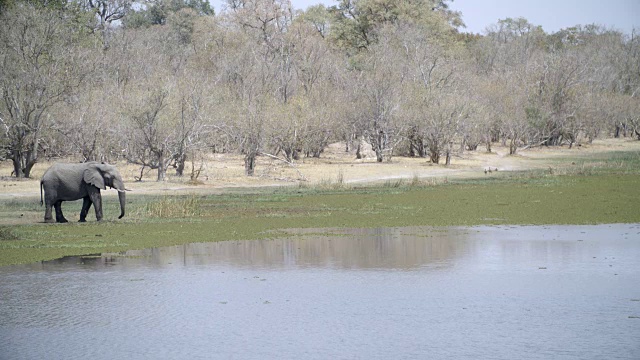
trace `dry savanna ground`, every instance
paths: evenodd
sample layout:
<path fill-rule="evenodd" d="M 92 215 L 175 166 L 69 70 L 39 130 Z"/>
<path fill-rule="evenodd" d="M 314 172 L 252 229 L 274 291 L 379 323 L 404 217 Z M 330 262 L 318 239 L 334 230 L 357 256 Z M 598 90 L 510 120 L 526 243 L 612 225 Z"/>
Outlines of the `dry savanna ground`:
<path fill-rule="evenodd" d="M 452 158 L 452 165 L 432 164 L 424 158 L 393 157 L 390 162 L 377 163 L 371 151 L 365 159 L 356 159 L 354 154 L 345 152 L 344 144 L 338 143 L 330 145 L 320 158 L 304 158 L 295 162 L 294 166 L 266 156 L 260 156 L 255 177 L 244 176 L 243 159 L 241 155 L 227 154 L 213 154 L 195 163 L 195 167 L 203 167 L 196 183 L 190 182 L 190 162 L 183 177 L 175 176 L 175 171 L 169 168 L 167 180 L 163 182 L 156 182 L 156 170 L 145 169 L 142 181 L 134 181 L 140 174 L 140 166 L 120 162 L 116 164 L 124 178 L 127 187 L 137 194 L 147 194 L 214 193 L 237 188 L 296 185 L 302 183 L 310 186 L 337 183 L 362 184 L 403 179 L 411 180 L 416 178 L 424 181 L 495 176 L 495 170 L 502 172 L 552 168 L 559 169 L 575 160 L 586 159 L 593 155 L 617 151 L 640 151 L 640 141 L 625 139 L 607 139 L 570 149 L 563 147 L 540 147 L 521 150 L 515 155 L 508 155 L 508 149 L 495 145 L 492 154 L 481 149 L 474 151 L 466 151 Z M 39 180 L 51 162 L 38 163 L 32 171 L 32 178 L 19 181 L 11 177 L 12 166 L 10 161 L 0 162 L 0 198 L 7 200 L 13 198 L 39 197 Z M 61 159 L 60 162 L 71 162 L 75 159 Z M 491 168 L 491 173 L 485 172 Z"/>

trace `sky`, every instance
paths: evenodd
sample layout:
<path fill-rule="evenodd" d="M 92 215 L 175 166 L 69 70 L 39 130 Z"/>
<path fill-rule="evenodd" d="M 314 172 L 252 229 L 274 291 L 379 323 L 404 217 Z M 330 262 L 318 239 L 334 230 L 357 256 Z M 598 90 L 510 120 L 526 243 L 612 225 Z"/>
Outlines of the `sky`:
<path fill-rule="evenodd" d="M 449 6 L 454 10 L 462 12 L 463 20 L 467 26 L 466 31 L 474 33 L 482 33 L 487 26 L 496 23 L 499 19 L 523 17 L 535 25 L 541 25 L 546 32 L 550 33 L 579 24 L 584 25 L 593 23 L 625 32 L 630 34 L 634 26 L 640 32 L 640 0 L 495 0 L 454 0 Z M 299 9 L 305 9 L 309 6 L 320 3 L 330 6 L 338 3 L 333 0 L 291 0 L 294 8 Z M 210 0 L 216 11 L 220 11 L 223 0 Z"/>
<path fill-rule="evenodd" d="M 640 0 L 499 0 L 455 0 L 451 5 L 451 9 L 462 12 L 463 20 L 467 26 L 466 32 L 482 33 L 487 26 L 494 23 L 499 19 L 522 17 L 526 18 L 529 22 L 535 25 L 541 25 L 546 32 L 550 33 L 579 24 L 583 25 L 592 24 L 603 25 L 629 34 L 634 27 L 640 32 Z"/>

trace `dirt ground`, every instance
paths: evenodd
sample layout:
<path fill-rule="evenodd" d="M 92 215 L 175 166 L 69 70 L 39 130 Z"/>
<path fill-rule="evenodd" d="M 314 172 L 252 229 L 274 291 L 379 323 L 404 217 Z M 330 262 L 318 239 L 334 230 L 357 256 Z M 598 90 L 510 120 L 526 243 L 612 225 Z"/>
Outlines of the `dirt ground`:
<path fill-rule="evenodd" d="M 304 158 L 295 162 L 295 166 L 264 156 L 259 157 L 255 177 L 244 176 L 243 156 L 227 154 L 213 154 L 203 161 L 203 169 L 196 185 L 189 183 L 191 163 L 187 165 L 184 177 L 177 177 L 173 169 L 169 169 L 167 181 L 156 182 L 156 170 L 145 170 L 142 181 L 134 181 L 140 174 L 140 166 L 120 162 L 116 164 L 124 178 L 126 186 L 136 194 L 155 193 L 177 194 L 184 193 L 214 193 L 236 188 L 296 185 L 300 183 L 312 186 L 342 182 L 352 184 L 420 178 L 419 180 L 465 178 L 491 176 L 496 171 L 515 171 L 558 166 L 556 160 L 562 158 L 587 158 L 592 155 L 616 151 L 640 151 L 640 141 L 628 139 L 608 139 L 569 149 L 565 147 L 550 148 L 542 147 L 520 150 L 517 155 L 508 156 L 508 148 L 495 145 L 491 154 L 480 148 L 476 151 L 466 151 L 454 157 L 450 166 L 430 164 L 426 158 L 393 157 L 390 162 L 376 163 L 374 154 L 369 150 L 365 159 L 357 160 L 354 154 L 345 152 L 344 144 L 338 143 L 330 145 L 320 158 Z M 32 179 L 17 180 L 11 177 L 12 165 L 10 161 L 0 162 L 0 199 L 6 200 L 29 197 L 39 198 L 39 180 L 51 163 L 38 163 L 32 171 Z M 73 158 L 61 161 L 72 162 Z M 485 172 L 491 168 L 491 173 Z"/>

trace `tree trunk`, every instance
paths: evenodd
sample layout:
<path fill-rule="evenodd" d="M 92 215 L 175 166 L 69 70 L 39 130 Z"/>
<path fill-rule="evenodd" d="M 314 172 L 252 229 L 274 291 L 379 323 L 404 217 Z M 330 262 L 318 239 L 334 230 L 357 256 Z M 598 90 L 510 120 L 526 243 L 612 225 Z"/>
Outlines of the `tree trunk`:
<path fill-rule="evenodd" d="M 383 162 L 384 156 L 383 152 L 386 144 L 385 134 L 383 130 L 379 130 L 376 135 L 375 142 L 375 148 L 376 158 L 377 162 Z"/>
<path fill-rule="evenodd" d="M 166 169 L 164 166 L 160 165 L 157 169 L 157 180 L 158 182 L 163 181 L 165 181 L 166 177 Z"/>
<path fill-rule="evenodd" d="M 24 177 L 29 178 L 30 178 L 30 173 L 32 169 L 36 162 L 36 160 L 34 159 L 28 159 L 23 170 Z"/>
<path fill-rule="evenodd" d="M 438 151 L 430 150 L 430 161 L 435 164 L 439 164 L 440 153 Z"/>
<path fill-rule="evenodd" d="M 16 178 L 23 178 L 24 174 L 22 170 L 22 156 L 16 151 L 15 150 L 12 159 L 13 164 L 14 168 L 14 174 Z"/>
<path fill-rule="evenodd" d="M 297 152 L 297 150 L 292 147 L 286 147 L 282 149 L 285 155 L 285 159 L 289 162 L 291 162 L 294 160 L 299 160 L 299 156 Z"/>
<path fill-rule="evenodd" d="M 163 155 L 160 155 L 158 158 L 157 178 L 157 182 L 166 180 L 166 170 L 165 159 Z"/>
<path fill-rule="evenodd" d="M 23 152 L 15 149 L 12 153 L 11 157 L 14 169 L 14 174 L 16 178 L 30 178 L 30 173 L 37 160 L 31 153 L 24 154 Z"/>
<path fill-rule="evenodd" d="M 255 166 L 256 154 L 253 152 L 249 152 L 251 153 L 246 154 L 244 159 L 245 163 L 245 172 L 247 176 L 254 176 Z"/>
<path fill-rule="evenodd" d="M 511 155 L 515 155 L 517 151 L 517 148 L 515 139 L 511 139 L 509 145 L 509 154 Z"/>
<path fill-rule="evenodd" d="M 187 156 L 186 154 L 182 154 L 178 156 L 176 160 L 176 174 L 181 177 L 181 175 L 182 177 L 184 172 Z"/>
<path fill-rule="evenodd" d="M 359 142 L 356 150 L 356 159 L 362 159 L 363 157 L 361 153 L 361 142 Z"/>

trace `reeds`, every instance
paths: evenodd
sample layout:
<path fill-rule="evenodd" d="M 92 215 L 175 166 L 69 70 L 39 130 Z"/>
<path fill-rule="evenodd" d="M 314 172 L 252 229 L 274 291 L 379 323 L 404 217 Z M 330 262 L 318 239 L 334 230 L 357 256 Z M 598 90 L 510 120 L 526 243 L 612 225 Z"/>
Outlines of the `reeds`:
<path fill-rule="evenodd" d="M 201 198 L 193 194 L 186 196 L 170 196 L 166 195 L 156 201 L 149 202 L 144 209 L 145 215 L 147 217 L 164 218 L 182 218 L 199 216 L 201 212 Z"/>

